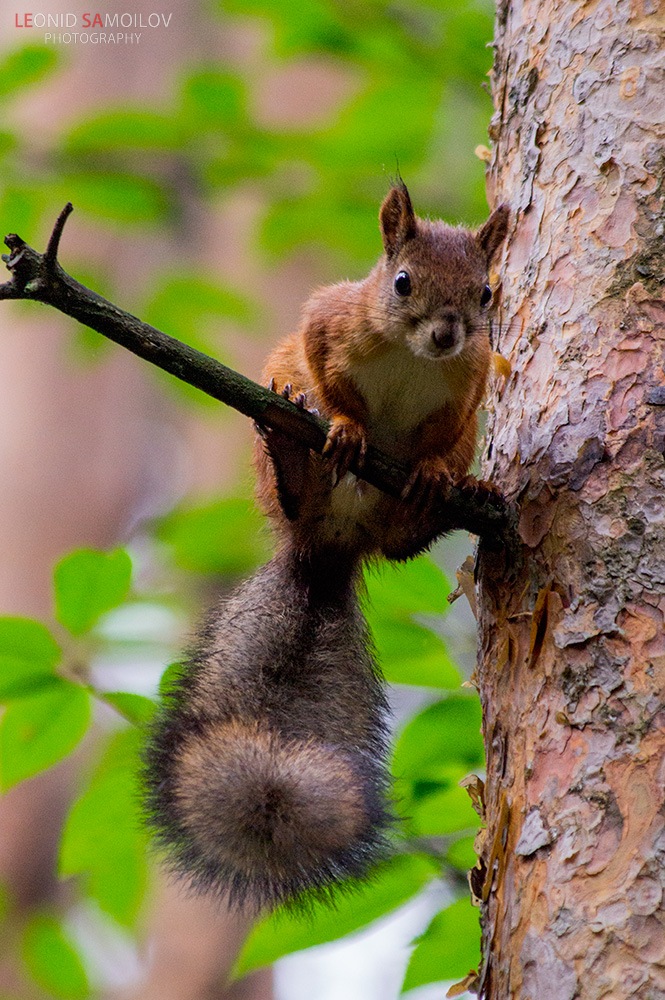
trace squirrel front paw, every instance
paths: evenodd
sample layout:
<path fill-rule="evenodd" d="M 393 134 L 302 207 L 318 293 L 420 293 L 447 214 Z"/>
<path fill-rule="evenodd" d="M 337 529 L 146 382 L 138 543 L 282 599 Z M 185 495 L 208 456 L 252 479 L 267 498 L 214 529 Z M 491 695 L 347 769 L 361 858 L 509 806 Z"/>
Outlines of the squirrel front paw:
<path fill-rule="evenodd" d="M 324 457 L 330 461 L 333 469 L 334 485 L 338 483 L 349 470 L 351 465 L 362 466 L 366 454 L 367 446 L 366 432 L 364 426 L 353 419 L 343 416 L 337 416 L 332 419 L 325 446 L 322 453 Z"/>
<path fill-rule="evenodd" d="M 427 510 L 434 504 L 443 500 L 447 494 L 452 484 L 452 478 L 446 462 L 440 457 L 423 459 L 415 465 L 402 492 L 402 499 L 407 502 L 413 508 L 419 511 Z"/>

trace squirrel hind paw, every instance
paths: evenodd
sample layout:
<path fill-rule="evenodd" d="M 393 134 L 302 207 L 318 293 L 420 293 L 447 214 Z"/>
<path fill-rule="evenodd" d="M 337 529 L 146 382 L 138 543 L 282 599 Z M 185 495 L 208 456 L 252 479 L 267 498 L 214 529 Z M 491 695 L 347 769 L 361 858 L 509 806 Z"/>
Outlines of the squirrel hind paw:
<path fill-rule="evenodd" d="M 265 427 L 260 435 L 273 469 L 277 497 L 285 517 L 290 521 L 295 521 L 299 517 L 304 493 L 308 478 L 308 471 L 310 460 L 310 452 L 308 447 L 301 444 L 288 435 L 276 430 Z"/>
<path fill-rule="evenodd" d="M 314 740 L 286 740 L 276 733 L 256 725 L 233 722 L 211 726 L 205 734 L 187 739 L 178 754 L 173 770 L 171 800 L 179 836 L 181 868 L 197 886 L 222 892 L 233 906 L 271 907 L 296 900 L 309 890 L 324 891 L 341 878 L 361 876 L 379 855 L 387 822 L 379 779 L 369 783 L 354 755 Z"/>

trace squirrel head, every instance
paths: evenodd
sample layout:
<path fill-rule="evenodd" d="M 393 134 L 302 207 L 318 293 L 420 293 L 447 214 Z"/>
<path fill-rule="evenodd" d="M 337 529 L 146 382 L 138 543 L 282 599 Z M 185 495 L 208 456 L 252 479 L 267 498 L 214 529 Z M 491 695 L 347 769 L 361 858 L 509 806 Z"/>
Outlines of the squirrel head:
<path fill-rule="evenodd" d="M 435 221 L 424 220 L 415 215 L 406 185 L 399 183 L 392 187 L 381 206 L 379 218 L 385 253 L 372 276 L 377 285 L 380 326 L 386 336 L 395 341 L 403 339 L 415 355 L 434 360 L 450 359 L 461 353 L 472 338 L 485 335 L 492 294 L 488 281 L 490 263 L 506 237 L 510 210 L 504 203 L 495 210 L 487 222 L 476 232 Z"/>

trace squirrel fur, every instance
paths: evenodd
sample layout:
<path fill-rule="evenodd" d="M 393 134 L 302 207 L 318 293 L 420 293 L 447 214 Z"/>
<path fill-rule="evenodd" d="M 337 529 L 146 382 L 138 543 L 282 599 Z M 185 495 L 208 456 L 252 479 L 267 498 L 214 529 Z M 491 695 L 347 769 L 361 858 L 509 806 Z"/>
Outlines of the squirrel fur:
<path fill-rule="evenodd" d="M 366 625 L 357 603 L 354 566 L 322 553 L 304 560 L 293 549 L 283 549 L 209 616 L 181 678 L 164 702 L 146 752 L 148 811 L 179 872 L 185 872 L 196 887 L 224 892 L 232 904 L 268 907 L 296 898 L 305 890 L 322 889 L 343 877 L 361 877 L 381 850 L 388 819 L 386 804 L 386 704 Z"/>
<path fill-rule="evenodd" d="M 323 457 L 309 453 L 298 497 L 280 495 L 279 468 L 263 448 L 256 449 L 259 501 L 280 532 L 304 552 L 321 543 L 361 557 L 380 554 L 393 559 L 409 558 L 426 547 L 446 526 L 428 516 L 434 502 L 452 482 L 463 481 L 474 458 L 477 435 L 477 411 L 484 394 L 492 354 L 488 334 L 489 266 L 506 235 L 510 210 L 501 204 L 477 232 L 416 217 L 405 185 L 392 186 L 380 209 L 380 226 L 385 252 L 367 278 L 358 282 L 344 282 L 320 289 L 307 301 L 299 330 L 279 344 L 268 360 L 264 374 L 274 387 L 318 412 L 332 423 Z M 401 502 L 346 474 L 352 460 L 361 461 L 368 443 L 410 466 L 410 477 Z M 331 467 L 338 486 L 331 490 Z"/>
<path fill-rule="evenodd" d="M 166 696 L 151 729 L 145 753 L 145 801 L 149 819 L 176 870 L 198 888 L 217 891 L 233 904 L 257 910 L 303 899 L 306 892 L 325 896 L 340 880 L 363 877 L 384 852 L 391 819 L 388 798 L 386 700 L 357 596 L 362 561 L 377 554 L 402 559 L 420 552 L 444 527 L 429 516 L 433 503 L 450 482 L 466 476 L 476 444 L 476 414 L 485 386 L 491 356 L 485 312 L 489 264 L 506 235 L 508 210 L 502 205 L 477 233 L 416 218 L 406 187 L 394 185 L 381 206 L 380 223 L 385 252 L 366 280 L 319 289 L 305 306 L 301 328 L 275 349 L 265 371 L 277 391 L 331 420 L 325 454 L 320 457 L 271 428 L 260 429 L 256 458 L 259 501 L 278 529 L 277 555 L 209 615 L 171 692 Z M 349 462 L 361 461 L 368 442 L 409 463 L 411 474 L 402 501 L 394 500 L 348 473 Z"/>

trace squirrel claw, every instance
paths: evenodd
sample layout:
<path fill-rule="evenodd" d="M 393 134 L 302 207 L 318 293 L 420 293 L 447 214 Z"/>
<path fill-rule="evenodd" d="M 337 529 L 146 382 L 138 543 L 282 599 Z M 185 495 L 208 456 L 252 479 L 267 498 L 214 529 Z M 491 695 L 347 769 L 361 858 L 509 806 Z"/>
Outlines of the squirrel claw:
<path fill-rule="evenodd" d="M 485 502 L 497 506 L 502 507 L 506 504 L 506 499 L 503 493 L 496 485 L 489 481 L 485 480 L 479 480 L 472 475 L 468 475 L 458 483 L 460 488 L 472 490 L 476 494 Z"/>
<path fill-rule="evenodd" d="M 417 465 L 409 477 L 402 493 L 402 500 L 406 501 L 415 509 L 419 511 L 425 510 L 444 499 L 453 482 L 445 464 L 440 461 L 432 462 L 425 460 Z"/>
<path fill-rule="evenodd" d="M 273 377 L 269 380 L 267 388 L 271 391 L 292 402 L 297 407 L 303 410 L 307 410 L 307 392 L 298 392 L 294 395 L 293 383 L 286 383 L 281 391 L 276 389 L 277 384 L 275 378 Z M 319 416 L 318 410 L 314 410 L 309 411 Z"/>
<path fill-rule="evenodd" d="M 364 431 L 361 425 L 347 418 L 334 418 L 322 453 L 323 457 L 329 460 L 332 466 L 334 488 L 346 474 L 352 465 L 361 467 L 365 458 L 367 447 L 367 443 Z"/>

